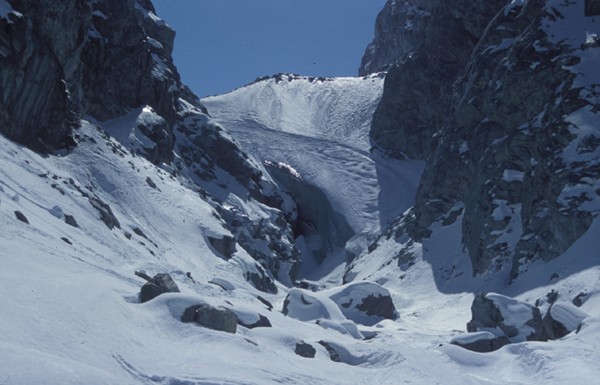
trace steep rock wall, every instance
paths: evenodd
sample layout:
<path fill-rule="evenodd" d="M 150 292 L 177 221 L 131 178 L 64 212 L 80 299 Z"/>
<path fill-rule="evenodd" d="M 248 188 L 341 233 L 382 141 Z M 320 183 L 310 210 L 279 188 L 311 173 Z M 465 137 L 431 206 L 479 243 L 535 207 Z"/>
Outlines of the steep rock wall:
<path fill-rule="evenodd" d="M 389 71 L 382 100 L 375 114 L 371 134 L 374 143 L 392 156 L 427 159 L 428 165 L 422 179 L 413 210 L 400 221 L 398 234 L 408 234 L 413 240 L 436 239 L 436 230 L 460 221 L 462 243 L 471 260 L 472 271 L 476 275 L 508 269 L 512 280 L 536 260 L 548 261 L 562 254 L 587 231 L 598 212 L 600 191 L 600 129 L 598 123 L 600 79 L 597 74 L 599 42 L 598 19 L 593 11 L 593 2 L 582 0 L 569 2 L 531 0 L 527 1 L 459 2 L 434 4 L 422 43 Z"/>
<path fill-rule="evenodd" d="M 239 242 L 278 278 L 282 258 L 292 267 L 283 272 L 281 278 L 285 282 L 293 281 L 300 261 L 292 243 L 290 218 L 293 205 L 285 194 L 279 191 L 260 163 L 249 158 L 221 126 L 210 119 L 198 99 L 182 82 L 171 57 L 175 33 L 156 13 L 150 0 L 68 0 L 48 1 L 26 0 L 3 0 L 3 12 L 0 16 L 0 132 L 10 138 L 38 151 L 47 153 L 76 146 L 79 139 L 77 130 L 83 118 L 116 127 L 115 136 L 132 152 L 168 169 L 187 183 L 192 183 L 218 209 L 232 190 L 237 197 L 235 209 L 241 210 L 255 199 L 261 206 L 245 219 L 250 232 L 242 232 L 228 220 L 222 220 L 234 235 L 245 234 Z M 271 242 L 267 250 L 261 245 Z"/>
<path fill-rule="evenodd" d="M 432 153 L 434 133 L 445 125 L 451 109 L 451 87 L 465 66 L 471 53 L 488 23 L 506 1 L 463 0 L 451 2 L 431 0 L 427 2 L 418 2 L 422 9 L 430 9 L 429 15 L 420 19 L 420 23 L 410 46 L 414 47 L 397 58 L 397 63 L 390 68 L 386 78 L 383 96 L 373 118 L 371 134 L 374 144 L 393 157 L 419 159 L 423 159 Z M 392 12 L 387 17 L 393 18 L 394 10 L 400 6 L 400 2 L 391 2 L 398 3 L 394 7 L 388 3 L 384 11 Z M 404 1 L 401 9 L 415 7 L 412 2 Z M 375 57 L 382 55 L 386 61 L 386 49 L 380 53 L 376 51 Z M 401 27 L 400 31 L 411 31 L 415 26 L 409 23 L 412 28 Z M 391 32 L 395 35 L 401 33 Z"/>

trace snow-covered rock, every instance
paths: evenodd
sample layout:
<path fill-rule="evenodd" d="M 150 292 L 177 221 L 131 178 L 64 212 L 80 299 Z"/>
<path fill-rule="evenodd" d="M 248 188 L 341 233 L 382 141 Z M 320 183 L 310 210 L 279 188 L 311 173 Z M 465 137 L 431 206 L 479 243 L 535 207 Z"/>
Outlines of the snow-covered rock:
<path fill-rule="evenodd" d="M 334 289 L 335 293 L 328 296 L 338 305 L 344 315 L 349 319 L 359 324 L 371 326 L 385 319 L 397 319 L 398 315 L 389 291 L 377 284 L 370 282 L 356 282 Z"/>
<path fill-rule="evenodd" d="M 160 273 L 149 279 L 142 287 L 140 291 L 139 298 L 140 302 L 143 303 L 151 300 L 162 294 L 167 293 L 180 292 L 178 287 L 169 274 L 164 273 Z"/>
<path fill-rule="evenodd" d="M 472 318 L 467 325 L 467 331 L 472 332 L 487 331 L 493 334 L 497 337 L 505 336 L 511 342 L 520 342 L 528 340 L 540 340 L 544 338 L 542 319 L 540 311 L 537 307 L 514 299 L 509 297 L 494 293 L 482 293 L 476 297 L 471 308 Z"/>
<path fill-rule="evenodd" d="M 485 348 L 488 344 L 478 341 L 483 340 L 490 340 L 489 335 L 485 334 L 473 334 L 481 332 L 491 333 L 495 338 L 490 345 L 499 348 L 507 343 L 511 343 L 527 341 L 543 341 L 561 338 L 574 331 L 579 331 L 584 321 L 589 315 L 569 303 L 552 301 L 542 318 L 542 311 L 538 307 L 509 297 L 494 293 L 483 293 L 475 297 L 471 310 L 472 318 L 467 325 L 467 330 L 471 333 L 451 342 L 472 350 Z"/>
<path fill-rule="evenodd" d="M 482 353 L 491 352 L 499 349 L 509 343 L 507 336 L 497 336 L 488 331 L 482 331 L 480 332 L 475 332 L 463 334 L 452 338 L 450 342 L 452 344 L 457 345 L 469 350 Z"/>
<path fill-rule="evenodd" d="M 231 310 L 221 306 L 219 307 L 214 307 L 204 304 L 196 305 L 186 308 L 181 317 L 181 321 L 185 323 L 196 323 L 204 327 L 214 330 L 232 333 L 236 333 L 238 320 L 236 314 Z"/>
<path fill-rule="evenodd" d="M 303 321 L 315 321 L 321 319 L 341 321 L 347 319 L 340 310 L 335 302 L 325 296 L 320 295 L 300 289 L 290 289 L 284 301 L 282 312 L 285 315 Z"/>

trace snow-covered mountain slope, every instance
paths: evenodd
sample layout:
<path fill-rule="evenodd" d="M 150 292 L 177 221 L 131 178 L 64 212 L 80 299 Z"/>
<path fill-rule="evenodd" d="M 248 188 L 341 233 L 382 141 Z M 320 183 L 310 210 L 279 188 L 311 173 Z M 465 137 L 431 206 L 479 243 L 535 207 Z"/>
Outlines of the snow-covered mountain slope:
<path fill-rule="evenodd" d="M 261 294 L 241 277 L 246 265 L 254 262 L 241 248 L 229 262 L 214 254 L 204 235 L 225 232 L 211 205 L 166 172 L 135 155 L 86 122 L 80 130 L 83 140 L 73 152 L 45 158 L 0 137 L 0 219 L 2 223 L 0 280 L 2 284 L 0 327 L 4 333 L 0 343 L 0 382 L 13 385 L 43 384 L 306 384 L 397 384 L 399 380 L 409 383 L 489 384 L 565 383 L 585 383 L 599 375 L 596 351 L 600 325 L 597 289 L 581 309 L 593 317 L 586 318 L 580 332 L 553 343 L 519 343 L 489 354 L 473 353 L 447 343 L 464 329 L 472 294 L 443 295 L 436 290 L 428 264 L 419 261 L 409 278 L 390 277 L 383 283 L 390 292 L 400 316 L 396 321 L 384 320 L 373 326 L 360 325 L 361 318 L 347 319 L 330 299 L 346 300 L 373 290 L 368 286 L 358 286 L 354 295 L 350 285 L 317 293 L 293 289 L 304 296 L 287 309 L 300 309 L 306 301 L 311 302 L 312 316 L 298 320 L 298 310 L 282 313 L 288 289 L 280 285 L 280 294 Z M 251 329 L 240 326 L 234 335 L 179 322 L 184 308 L 199 303 L 228 306 L 243 319 L 258 313 L 268 318 L 273 326 Z M 137 294 L 144 281 L 132 275 L 135 270 L 170 273 L 182 292 L 166 294 L 140 305 Z M 598 274 L 590 271 L 562 282 L 559 288 L 566 298 L 580 288 L 580 281 L 598 287 Z M 89 198 L 106 203 L 119 225 L 110 230 Z M 299 356 L 293 352 L 299 339 L 314 346 L 314 359 Z M 542 287 L 519 296 L 530 301 L 543 296 L 550 287 Z M 340 362 L 333 362 L 326 348 L 319 341 L 336 350 Z M 275 306 L 271 311 L 258 298 L 259 294 Z M 29 223 L 16 219 L 17 210 Z M 211 279 L 229 290 L 208 283 Z"/>
<path fill-rule="evenodd" d="M 424 162 L 389 159 L 370 149 L 368 132 L 373 111 L 383 91 L 380 75 L 353 79 L 314 79 L 282 74 L 205 101 L 216 121 L 182 84 L 170 57 L 173 33 L 154 13 L 150 0 L 97 0 L 62 2 L 0 1 L 0 64 L 3 84 L 13 84 L 11 74 L 18 70 L 19 42 L 31 43 L 31 68 L 24 72 L 24 88 L 31 91 L 30 104 L 0 111 L 6 121 L 16 111 L 31 127 L 1 132 L 36 149 L 37 130 L 51 136 L 73 134 L 67 147 L 58 142 L 41 155 L 0 135 L 0 385 L 150 384 L 171 385 L 244 384 L 533 384 L 593 383 L 600 375 L 597 350 L 600 333 L 600 268 L 597 263 L 599 221 L 594 217 L 585 233 L 561 256 L 547 263 L 535 259 L 509 287 L 503 271 L 472 277 L 460 227 L 464 215 L 459 206 L 430 226 L 432 236 L 415 240 L 406 230 L 412 211 L 389 223 L 413 204 Z M 51 113 L 77 120 L 55 128 L 41 116 L 22 112 L 46 110 L 40 87 L 72 102 Z M 34 23 L 65 11 L 79 23 Z M 588 166 L 595 166 L 594 139 L 581 146 Z M 5 88 L 1 97 L 16 106 L 21 93 Z M 585 133 L 594 134 L 592 114 L 570 116 L 587 122 Z M 293 282 L 301 261 L 310 280 Z M 589 185 L 574 185 L 567 192 L 592 194 Z M 67 32 L 74 28 L 91 33 L 85 40 Z M 94 61 L 95 53 L 122 60 Z M 521 174 L 509 171 L 506 178 L 514 183 Z M 584 208 L 598 200 L 581 202 Z M 76 54 L 88 52 L 83 61 Z"/>
<path fill-rule="evenodd" d="M 5 384 L 276 384 L 357 384 L 364 383 L 397 384 L 400 379 L 408 383 L 472 384 L 585 383 L 599 375 L 596 351 L 600 325 L 597 289 L 581 309 L 593 316 L 586 319 L 579 333 L 552 343 L 520 343 L 490 354 L 473 353 L 446 343 L 464 329 L 472 294 L 442 295 L 436 290 L 429 266 L 420 260 L 407 278 L 388 277 L 386 285 L 401 316 L 395 321 L 385 320 L 371 327 L 349 322 L 322 293 L 304 294 L 324 307 L 302 322 L 294 312 L 282 314 L 287 289 L 281 286 L 279 295 L 260 293 L 241 277 L 246 265 L 254 262 L 242 249 L 229 262 L 217 257 L 208 245 L 204 235 L 224 231 L 210 204 L 165 172 L 141 158 L 132 155 L 88 123 L 80 131 L 85 140 L 71 153 L 56 157 L 42 157 L 1 137 L 0 199 L 2 282 L 0 326 L 4 334 L 0 343 L 0 381 Z M 179 322 L 180 315 L 187 306 L 204 302 L 231 307 L 243 317 L 258 313 L 269 318 L 272 328 L 239 329 L 234 335 Z M 149 273 L 169 272 L 183 293 L 164 294 L 146 304 L 139 304 L 137 294 L 143 281 L 132 274 L 142 269 Z M 598 288 L 598 270 L 573 276 L 556 287 L 567 297 L 581 288 L 581 281 Z M 109 229 L 89 200 L 90 196 L 108 204 L 120 227 Z M 293 353 L 299 339 L 314 346 L 317 355 L 311 360 Z M 531 301 L 544 296 L 550 287 L 540 287 L 519 297 Z M 319 341 L 325 341 L 336 349 L 342 362 L 334 362 Z M 211 280 L 231 285 L 235 289 L 227 291 L 207 283 Z M 275 306 L 271 311 L 256 297 L 260 294 Z M 28 224 L 16 219 L 16 210 L 27 218 Z M 64 222 L 71 215 L 78 227 Z M 369 340 L 356 339 L 357 334 L 371 336 Z M 189 271 L 194 281 L 184 274 Z"/>
<path fill-rule="evenodd" d="M 371 238 L 389 225 L 392 220 L 413 205 L 417 186 L 423 167 L 423 162 L 413 161 L 401 161 L 385 158 L 378 153 L 370 151 L 369 133 L 372 114 L 381 96 L 384 73 L 358 78 L 307 78 L 294 75 L 280 74 L 237 89 L 228 94 L 206 98 L 201 101 L 208 109 L 212 117 L 221 122 L 241 144 L 244 150 L 265 162 L 288 165 L 301 180 L 323 191 L 337 213 L 342 214 L 354 233 L 359 235 L 353 239 L 364 249 Z"/>

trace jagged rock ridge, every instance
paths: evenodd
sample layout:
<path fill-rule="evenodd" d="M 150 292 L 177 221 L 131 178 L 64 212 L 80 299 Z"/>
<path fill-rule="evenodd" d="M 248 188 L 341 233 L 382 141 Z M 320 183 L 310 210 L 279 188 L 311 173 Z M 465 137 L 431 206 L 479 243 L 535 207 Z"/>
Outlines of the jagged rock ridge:
<path fill-rule="evenodd" d="M 84 117 L 106 127 L 118 127 L 109 132 L 132 152 L 141 155 L 195 185 L 219 209 L 230 190 L 243 191 L 241 201 L 253 199 L 261 203 L 268 214 L 247 216 L 245 222 L 252 229 L 249 236 L 239 238 L 240 232 L 232 221 L 223 220 L 241 245 L 277 278 L 280 274 L 279 263 L 283 260 L 289 267 L 281 271 L 283 282 L 293 282 L 301 260 L 291 237 L 291 227 L 295 214 L 294 204 L 286 194 L 279 191 L 261 164 L 248 157 L 239 146 L 216 122 L 212 121 L 198 99 L 182 82 L 171 57 L 175 32 L 162 20 L 156 16 L 152 3 L 147 0 L 73 0 L 57 2 L 41 2 L 26 0 L 11 0 L 6 4 L 7 10 L 0 20 L 0 132 L 36 150 L 47 152 L 76 146 L 79 139 L 78 129 Z M 267 240 L 272 244 L 268 255 L 260 244 Z M 122 123 L 133 125 L 131 132 L 123 132 Z M 239 211 L 240 204 L 228 206 Z"/>
<path fill-rule="evenodd" d="M 401 59 L 388 73 L 383 98 L 374 116 L 371 135 L 376 144 L 393 156 L 427 159 L 428 165 L 422 179 L 414 209 L 406 219 L 408 232 L 413 239 L 436 238 L 431 229 L 436 223 L 448 226 L 460 220 L 463 245 L 470 257 L 473 274 L 481 274 L 509 268 L 512 280 L 535 260 L 548 261 L 562 254 L 588 230 L 598 210 L 600 169 L 599 134 L 597 125 L 591 122 L 597 119 L 599 82 L 592 63 L 597 63 L 598 37 L 597 18 L 592 17 L 593 1 L 568 2 L 531 0 L 515 2 L 497 1 L 432 2 L 432 15 L 417 49 Z"/>

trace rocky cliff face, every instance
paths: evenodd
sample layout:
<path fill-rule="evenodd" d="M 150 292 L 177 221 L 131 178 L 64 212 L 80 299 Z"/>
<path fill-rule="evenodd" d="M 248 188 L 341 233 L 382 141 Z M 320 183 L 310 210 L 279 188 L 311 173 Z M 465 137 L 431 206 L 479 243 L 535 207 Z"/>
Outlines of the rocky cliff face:
<path fill-rule="evenodd" d="M 389 0 L 377 17 L 375 28 L 375 38 L 368 46 L 363 57 L 358 75 L 363 76 L 373 73 L 387 70 L 392 66 L 400 61 L 409 53 L 416 49 L 421 42 L 423 34 L 431 16 L 432 2 L 425 0 L 407 0 L 403 1 Z"/>
<path fill-rule="evenodd" d="M 95 1 L 75 0 L 52 2 L 14 0 L 10 3 L 13 10 L 0 20 L 2 27 L 0 31 L 2 74 L 2 93 L 0 119 L 3 123 L 2 132 L 21 142 L 39 149 L 48 150 L 74 144 L 71 138 L 81 116 L 88 116 L 101 121 L 117 117 L 132 108 L 149 105 L 171 124 L 175 121 L 177 100 L 185 91 L 170 57 L 175 33 L 163 22 L 154 16 L 153 5 L 147 1 Z M 158 138 L 164 133 L 150 133 L 161 147 L 155 162 L 168 161 L 171 157 L 172 138 Z"/>
<path fill-rule="evenodd" d="M 72 79 L 82 75 L 78 59 L 86 39 L 87 31 L 85 25 L 91 22 L 91 6 L 81 1 L 70 1 L 54 2 L 42 5 L 32 1 L 12 1 L 12 10 L 0 19 L 0 66 L 1 70 L 0 125 L 2 132 L 15 139 L 39 148 L 64 146 L 73 141 L 69 137 L 71 129 L 76 123 L 74 100 L 68 93 L 68 85 L 73 83 Z"/>
<path fill-rule="evenodd" d="M 236 191 L 239 200 L 227 206 L 238 211 L 252 199 L 261 206 L 243 217 L 251 232 L 240 232 L 233 221 L 222 220 L 244 248 L 285 282 L 294 281 L 300 261 L 292 239 L 291 223 L 294 219 L 294 205 L 285 194 L 279 192 L 261 164 L 250 159 L 220 125 L 211 120 L 195 95 L 183 85 L 171 57 L 175 32 L 157 16 L 150 0 L 66 0 L 47 2 L 28 0 L 2 0 L 0 19 L 0 131 L 7 136 L 34 149 L 46 152 L 73 147 L 79 139 L 77 131 L 82 119 L 92 120 L 102 126 L 108 121 L 121 122 L 108 124 L 121 127 L 113 133 L 131 152 L 144 156 L 154 163 L 167 168 L 175 175 L 196 185 L 206 198 L 220 208 L 230 191 Z M 270 241 L 269 252 L 261 245 Z M 288 268 L 280 269 L 282 259 Z"/>
<path fill-rule="evenodd" d="M 487 24 L 505 2 L 504 0 L 486 1 L 481 0 L 473 1 L 464 0 L 452 2 L 434 1 L 418 2 L 421 16 L 418 23 L 404 23 L 396 27 L 397 31 L 392 34 L 401 37 L 402 31 L 407 30 L 414 35 L 410 40 L 410 49 L 404 52 L 396 51 L 400 55 L 394 58 L 395 65 L 390 68 L 386 79 L 383 98 L 373 118 L 371 136 L 377 146 L 394 157 L 406 156 L 413 159 L 423 159 L 430 154 L 433 146 L 433 134 L 444 126 L 451 109 L 450 90 L 452 85 L 462 71 Z M 393 1 L 385 5 L 391 16 L 396 14 L 398 9 L 415 9 L 416 5 L 407 1 L 401 2 Z M 380 42 L 383 57 L 387 60 L 387 48 Z M 374 57 L 379 57 L 380 53 L 377 49 Z M 389 17 L 380 16 L 379 19 L 385 20 Z"/>
<path fill-rule="evenodd" d="M 588 229 L 600 206 L 600 130 L 598 124 L 600 78 L 597 74 L 599 48 L 597 11 L 593 12 L 594 1 L 574 1 L 570 2 L 531 0 L 527 1 L 473 1 L 434 5 L 422 45 L 389 72 L 382 101 L 375 115 L 371 135 L 377 144 L 392 155 L 428 159 L 414 209 L 403 226 L 417 240 L 437 237 L 435 230 L 460 221 L 463 246 L 470 257 L 473 273 L 477 274 L 509 268 L 513 279 L 533 261 L 552 259 L 562 254 Z"/>

